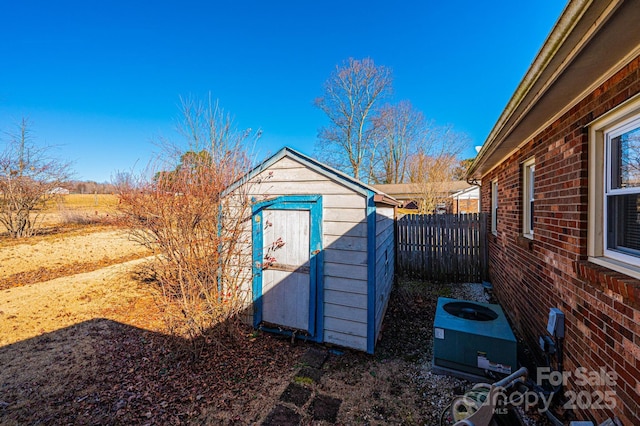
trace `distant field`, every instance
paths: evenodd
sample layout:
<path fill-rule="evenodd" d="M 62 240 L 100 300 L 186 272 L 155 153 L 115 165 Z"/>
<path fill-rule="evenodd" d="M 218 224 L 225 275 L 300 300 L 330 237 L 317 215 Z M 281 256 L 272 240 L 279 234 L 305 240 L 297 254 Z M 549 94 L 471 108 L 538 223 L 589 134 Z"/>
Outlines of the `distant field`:
<path fill-rule="evenodd" d="M 118 204 L 118 196 L 110 194 L 69 194 L 56 197 L 48 201 L 44 209 L 40 212 L 43 226 L 54 226 L 60 224 L 87 224 L 103 222 L 114 217 L 117 212 Z"/>
<path fill-rule="evenodd" d="M 71 194 L 67 195 L 63 195 L 59 198 L 52 199 L 47 204 L 47 210 L 56 210 L 64 207 L 76 210 L 99 210 L 97 211 L 115 210 L 118 205 L 118 199 L 117 195 L 107 194 Z"/>

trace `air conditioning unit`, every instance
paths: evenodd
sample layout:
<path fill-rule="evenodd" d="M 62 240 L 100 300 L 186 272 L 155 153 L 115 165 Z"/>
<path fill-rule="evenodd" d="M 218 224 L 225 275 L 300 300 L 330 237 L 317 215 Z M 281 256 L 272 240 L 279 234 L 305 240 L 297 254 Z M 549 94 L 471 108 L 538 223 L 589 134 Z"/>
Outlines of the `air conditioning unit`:
<path fill-rule="evenodd" d="M 474 380 L 479 380 L 483 377 L 494 375 L 507 375 L 517 370 L 517 342 L 501 306 L 494 304 L 482 303 L 442 297 L 438 299 L 434 323 L 433 372 L 440 374 L 453 374 Z"/>

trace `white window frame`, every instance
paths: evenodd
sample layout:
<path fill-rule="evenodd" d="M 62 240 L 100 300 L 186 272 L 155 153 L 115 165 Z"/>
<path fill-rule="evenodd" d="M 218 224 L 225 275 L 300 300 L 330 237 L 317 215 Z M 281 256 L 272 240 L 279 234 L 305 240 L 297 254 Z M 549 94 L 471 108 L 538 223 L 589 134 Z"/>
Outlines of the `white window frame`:
<path fill-rule="evenodd" d="M 640 95 L 638 95 L 593 122 L 589 126 L 589 198 L 588 231 L 588 255 L 589 261 L 636 278 L 640 279 L 640 256 L 627 255 L 621 252 L 607 249 L 607 194 L 637 193 L 639 189 L 617 189 L 611 190 L 611 184 L 608 179 L 610 166 L 608 152 L 610 140 L 615 137 L 640 125 Z"/>
<path fill-rule="evenodd" d="M 491 181 L 491 232 L 495 235 L 497 235 L 498 213 L 498 208 L 499 204 L 498 197 L 498 181 L 499 180 L 495 179 Z"/>
<path fill-rule="evenodd" d="M 523 199 L 522 218 L 522 230 L 523 236 L 532 239 L 534 234 L 534 219 L 533 221 L 535 210 L 534 202 L 535 192 L 535 158 L 530 158 L 522 163 L 523 176 L 522 195 Z"/>
<path fill-rule="evenodd" d="M 603 213 L 603 222 L 605 227 L 603 249 L 604 247 L 604 255 L 628 263 L 640 262 L 640 255 L 626 254 L 617 250 L 612 250 L 608 248 L 608 233 L 606 228 L 608 221 L 608 209 L 609 196 L 622 195 L 640 194 L 640 187 L 630 188 L 612 188 L 611 176 L 612 168 L 610 152 L 611 152 L 611 140 L 617 137 L 632 130 L 640 128 L 640 114 L 624 121 L 617 126 L 605 131 L 605 180 L 604 200 Z"/>

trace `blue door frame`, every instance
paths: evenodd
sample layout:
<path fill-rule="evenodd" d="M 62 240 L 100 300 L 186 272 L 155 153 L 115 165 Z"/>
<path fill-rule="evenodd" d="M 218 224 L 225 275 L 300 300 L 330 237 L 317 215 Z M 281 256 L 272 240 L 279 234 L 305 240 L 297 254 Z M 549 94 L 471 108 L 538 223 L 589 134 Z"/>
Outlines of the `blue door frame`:
<path fill-rule="evenodd" d="M 254 204 L 252 210 L 252 265 L 253 276 L 252 287 L 254 311 L 253 326 L 264 330 L 286 334 L 293 333 L 287 330 L 272 329 L 260 326 L 262 319 L 262 278 L 263 248 L 263 211 L 268 209 L 277 210 L 306 210 L 310 212 L 310 240 L 309 249 L 310 279 L 309 324 L 309 339 L 318 342 L 323 342 L 323 258 L 322 235 L 322 216 L 323 208 L 321 195 L 291 195 L 279 197 Z"/>

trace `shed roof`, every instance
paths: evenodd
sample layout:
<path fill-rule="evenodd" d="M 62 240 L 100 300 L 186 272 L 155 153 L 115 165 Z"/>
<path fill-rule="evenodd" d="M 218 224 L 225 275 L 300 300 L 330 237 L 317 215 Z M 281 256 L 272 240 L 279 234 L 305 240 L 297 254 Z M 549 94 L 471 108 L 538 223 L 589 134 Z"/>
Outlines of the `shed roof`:
<path fill-rule="evenodd" d="M 322 175 L 347 187 L 365 196 L 370 196 L 372 193 L 375 202 L 398 207 L 401 203 L 394 198 L 382 191 L 366 184 L 342 172 L 288 147 L 284 147 L 274 155 L 268 158 L 254 168 L 240 180 L 230 186 L 227 192 L 231 191 L 243 183 L 252 179 L 283 158 L 288 157 L 300 163 Z"/>
<path fill-rule="evenodd" d="M 566 7 L 510 100 L 489 135 L 468 172 L 470 178 L 480 178 L 560 117 L 640 53 L 640 0 L 571 0 Z"/>

